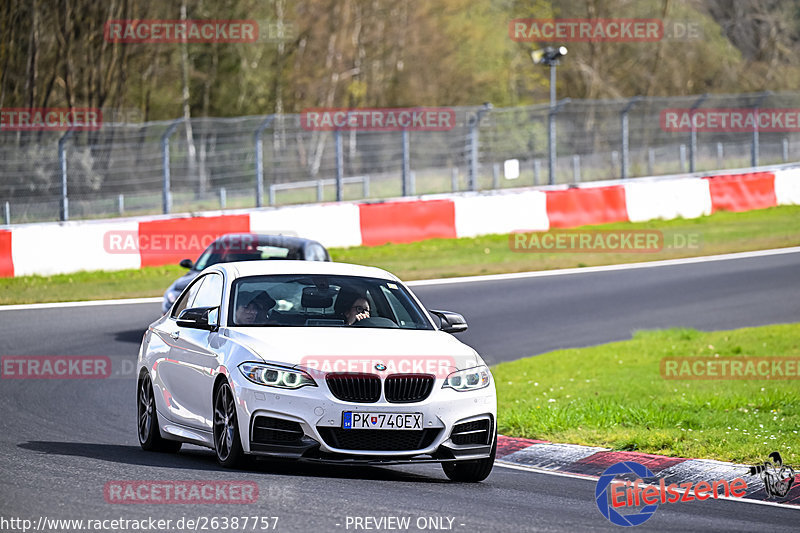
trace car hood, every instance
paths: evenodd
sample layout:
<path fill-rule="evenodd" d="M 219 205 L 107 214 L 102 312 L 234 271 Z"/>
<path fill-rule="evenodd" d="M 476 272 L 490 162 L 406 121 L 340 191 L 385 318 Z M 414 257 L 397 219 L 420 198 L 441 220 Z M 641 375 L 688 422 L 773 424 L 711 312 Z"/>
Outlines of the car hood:
<path fill-rule="evenodd" d="M 388 372 L 404 372 L 435 373 L 470 368 L 483 363 L 475 350 L 459 341 L 450 334 L 434 330 L 387 329 L 347 327 L 278 327 L 250 328 L 227 328 L 227 336 L 246 347 L 266 362 L 326 371 L 374 372 L 375 364 L 385 365 Z"/>

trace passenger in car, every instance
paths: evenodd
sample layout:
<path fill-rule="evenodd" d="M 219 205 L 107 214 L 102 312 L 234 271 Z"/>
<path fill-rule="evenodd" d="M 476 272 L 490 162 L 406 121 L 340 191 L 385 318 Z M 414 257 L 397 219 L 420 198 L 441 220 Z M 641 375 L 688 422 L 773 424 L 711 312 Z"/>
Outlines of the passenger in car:
<path fill-rule="evenodd" d="M 236 324 L 241 324 L 248 325 L 265 323 L 269 317 L 269 314 L 276 302 L 267 292 L 263 291 L 243 292 L 239 293 L 237 301 L 237 305 L 234 317 Z"/>
<path fill-rule="evenodd" d="M 346 325 L 352 325 L 361 320 L 370 318 L 370 305 L 365 294 L 343 288 L 337 298 L 335 309 L 338 315 L 344 319 Z"/>

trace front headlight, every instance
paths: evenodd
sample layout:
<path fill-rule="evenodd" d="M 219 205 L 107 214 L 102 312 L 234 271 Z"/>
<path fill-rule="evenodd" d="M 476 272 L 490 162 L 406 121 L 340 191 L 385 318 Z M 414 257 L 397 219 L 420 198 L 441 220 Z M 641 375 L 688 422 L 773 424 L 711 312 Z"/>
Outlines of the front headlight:
<path fill-rule="evenodd" d="M 271 365 L 245 362 L 239 365 L 240 371 L 248 380 L 257 384 L 286 389 L 297 389 L 306 386 L 317 386 L 314 380 L 305 372 L 298 370 L 292 370 Z"/>
<path fill-rule="evenodd" d="M 472 368 L 451 373 L 444 382 L 443 388 L 451 388 L 457 391 L 468 391 L 477 390 L 486 387 L 490 384 L 490 373 L 488 368 L 484 365 Z"/>

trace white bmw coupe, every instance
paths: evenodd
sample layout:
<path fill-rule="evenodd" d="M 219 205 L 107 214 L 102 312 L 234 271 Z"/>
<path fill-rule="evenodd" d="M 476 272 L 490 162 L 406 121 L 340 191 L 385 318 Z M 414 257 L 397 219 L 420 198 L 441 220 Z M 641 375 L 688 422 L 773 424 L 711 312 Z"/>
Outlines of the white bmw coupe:
<path fill-rule="evenodd" d="M 490 474 L 496 454 L 496 392 L 491 372 L 476 351 L 451 336 L 467 327 L 462 315 L 445 311 L 426 311 L 416 297 L 395 276 L 376 268 L 337 263 L 284 261 L 220 263 L 204 270 L 182 292 L 166 315 L 148 326 L 138 356 L 137 406 L 139 443 L 146 450 L 178 452 L 182 442 L 212 447 L 221 466 L 234 467 L 251 455 L 350 464 L 388 464 L 438 462 L 451 480 L 480 482 Z"/>

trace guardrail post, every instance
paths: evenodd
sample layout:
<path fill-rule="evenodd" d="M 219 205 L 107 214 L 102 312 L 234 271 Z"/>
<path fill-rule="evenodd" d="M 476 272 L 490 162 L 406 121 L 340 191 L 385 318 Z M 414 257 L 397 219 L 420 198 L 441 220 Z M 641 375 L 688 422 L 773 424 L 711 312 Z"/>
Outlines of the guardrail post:
<path fill-rule="evenodd" d="M 317 202 L 320 203 L 323 201 L 324 195 L 324 186 L 323 179 L 318 179 L 316 184 L 317 198 Z"/>
<path fill-rule="evenodd" d="M 483 115 L 492 109 L 492 104 L 486 102 L 471 119 L 470 124 L 470 154 L 469 177 L 469 191 L 476 191 L 478 187 L 478 170 L 479 156 L 478 152 L 479 148 L 479 127 Z"/>
<path fill-rule="evenodd" d="M 580 169 L 580 155 L 573 155 L 572 159 L 573 169 L 573 182 L 578 184 L 581 180 Z"/>
<path fill-rule="evenodd" d="M 363 198 L 368 198 L 370 194 L 370 177 L 371 176 L 367 175 L 363 177 L 362 188 L 362 194 Z"/>
<path fill-rule="evenodd" d="M 263 207 L 264 184 L 263 183 L 263 154 L 262 135 L 264 130 L 271 124 L 274 119 L 275 115 L 270 115 L 262 122 L 254 132 L 255 154 L 256 178 L 256 207 Z M 270 205 L 274 205 L 274 198 L 271 193 L 270 200 Z"/>
<path fill-rule="evenodd" d="M 269 187 L 269 205 L 275 205 L 275 184 L 270 184 Z"/>
<path fill-rule="evenodd" d="M 722 142 L 717 142 L 716 146 L 717 160 L 717 166 L 719 169 L 723 168 L 724 151 L 723 144 Z"/>
<path fill-rule="evenodd" d="M 452 192 L 457 192 L 459 188 L 458 177 L 458 168 L 456 167 L 452 167 L 451 170 L 451 186 Z"/>
<path fill-rule="evenodd" d="M 695 126 L 695 121 L 693 120 L 696 109 L 706 100 L 709 95 L 707 93 L 700 96 L 695 102 L 690 109 L 690 118 L 691 122 L 690 141 L 689 147 L 690 153 L 689 162 L 690 172 L 692 173 L 696 172 L 697 135 L 697 132 Z M 682 171 L 685 169 L 684 165 L 682 163 Z"/>
<path fill-rule="evenodd" d="M 10 203 L 6 200 L 4 207 L 4 211 L 5 225 L 11 225 Z"/>
<path fill-rule="evenodd" d="M 416 176 L 415 171 L 410 171 L 409 174 L 409 186 L 408 191 L 410 196 L 411 195 L 412 196 L 416 194 Z"/>
<path fill-rule="evenodd" d="M 222 186 L 219 190 L 219 195 L 220 209 L 225 209 L 226 207 L 226 189 Z"/>
<path fill-rule="evenodd" d="M 120 216 L 124 216 L 124 195 L 119 193 L 118 198 L 118 212 Z"/>
<path fill-rule="evenodd" d="M 653 148 L 649 148 L 648 151 L 648 175 L 653 175 L 654 173 L 655 161 L 655 152 Z"/>
<path fill-rule="evenodd" d="M 60 219 L 62 221 L 67 221 L 69 218 L 68 197 L 67 178 L 67 162 L 65 146 L 66 141 L 73 135 L 74 130 L 69 130 L 58 140 L 58 156 L 61 179 L 61 196 Z"/>
<path fill-rule="evenodd" d="M 621 169 L 621 175 L 622 179 L 627 179 L 629 176 L 629 111 L 637 102 L 641 100 L 641 96 L 635 96 L 626 104 L 621 113 L 621 130 L 622 134 L 621 143 L 622 160 Z"/>
<path fill-rule="evenodd" d="M 540 182 L 541 170 L 541 161 L 538 159 L 534 159 L 533 165 L 534 173 L 534 185 L 538 186 Z"/>
<path fill-rule="evenodd" d="M 788 162 L 789 158 L 789 142 L 788 138 L 783 138 L 782 141 L 782 160 L 784 163 Z"/>
<path fill-rule="evenodd" d="M 170 212 L 172 203 L 171 192 L 171 182 L 169 156 L 169 138 L 178 126 L 185 120 L 181 118 L 175 121 L 170 125 L 160 139 L 162 154 L 163 182 L 162 199 L 162 210 L 165 215 Z"/>
<path fill-rule="evenodd" d="M 402 132 L 402 166 L 401 177 L 402 181 L 401 186 L 402 192 L 402 196 L 409 196 L 410 164 L 410 153 L 409 144 L 410 144 L 408 131 L 404 129 Z"/>
<path fill-rule="evenodd" d="M 336 201 L 338 202 L 342 201 L 343 197 L 343 147 L 341 135 L 341 131 L 337 129 L 334 133 L 335 139 L 336 165 Z"/>
<path fill-rule="evenodd" d="M 679 147 L 679 152 L 680 166 L 681 172 L 686 172 L 687 154 L 686 145 L 682 143 Z"/>

